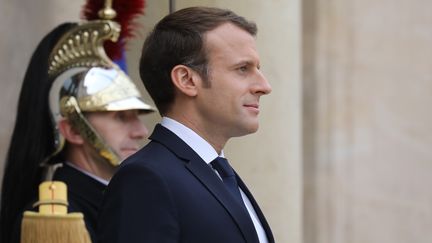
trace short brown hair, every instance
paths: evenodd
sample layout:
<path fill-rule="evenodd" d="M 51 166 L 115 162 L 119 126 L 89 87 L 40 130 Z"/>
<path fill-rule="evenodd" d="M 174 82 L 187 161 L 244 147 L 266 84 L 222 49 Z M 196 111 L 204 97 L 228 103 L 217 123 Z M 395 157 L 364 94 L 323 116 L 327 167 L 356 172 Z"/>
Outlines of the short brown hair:
<path fill-rule="evenodd" d="M 182 64 L 190 67 L 199 73 L 204 80 L 208 79 L 208 60 L 205 49 L 203 37 L 205 33 L 212 30 L 225 23 L 231 23 L 255 36 L 257 32 L 257 28 L 255 23 L 251 22 L 229 10 L 216 8 L 204 7 L 190 7 L 175 12 L 163 18 L 154 28 L 147 38 L 143 46 L 139 69 L 141 78 L 143 83 L 158 109 L 161 115 L 165 115 L 174 100 L 174 88 L 170 74 L 172 69 L 177 65 Z"/>

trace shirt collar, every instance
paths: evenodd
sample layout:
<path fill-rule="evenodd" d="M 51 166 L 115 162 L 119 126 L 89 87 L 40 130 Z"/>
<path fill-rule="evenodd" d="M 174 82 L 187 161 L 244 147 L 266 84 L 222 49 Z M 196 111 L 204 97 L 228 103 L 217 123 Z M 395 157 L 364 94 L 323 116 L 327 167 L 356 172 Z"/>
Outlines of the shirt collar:
<path fill-rule="evenodd" d="M 224 156 L 223 151 L 218 155 L 215 149 L 204 139 L 191 129 L 182 124 L 175 120 L 167 117 L 162 117 L 161 125 L 168 129 L 175 134 L 181 139 L 190 147 L 208 164 L 212 161 L 219 156 L 223 157 Z"/>
<path fill-rule="evenodd" d="M 68 161 L 64 163 L 68 164 L 67 165 L 77 170 L 98 181 L 106 186 L 109 184 L 109 181 L 99 177 L 91 173 L 80 168 L 72 163 Z"/>

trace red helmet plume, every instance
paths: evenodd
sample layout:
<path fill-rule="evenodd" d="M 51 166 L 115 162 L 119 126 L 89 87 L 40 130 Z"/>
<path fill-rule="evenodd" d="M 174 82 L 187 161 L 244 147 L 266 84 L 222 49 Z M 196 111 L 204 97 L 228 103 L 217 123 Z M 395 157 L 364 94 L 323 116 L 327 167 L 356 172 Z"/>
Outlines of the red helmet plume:
<path fill-rule="evenodd" d="M 119 39 L 116 43 L 112 42 L 106 42 L 104 46 L 107 54 L 111 59 L 116 60 L 121 58 L 123 49 L 128 38 L 131 38 L 135 36 L 135 31 L 138 25 L 138 24 L 133 22 L 134 18 L 140 15 L 144 14 L 145 0 L 113 0 L 112 7 L 116 12 L 117 14 L 113 20 L 117 22 L 121 25 L 121 31 Z M 105 0 L 87 0 L 82 9 L 81 16 L 82 19 L 91 20 L 100 19 L 98 12 L 104 8 Z"/>

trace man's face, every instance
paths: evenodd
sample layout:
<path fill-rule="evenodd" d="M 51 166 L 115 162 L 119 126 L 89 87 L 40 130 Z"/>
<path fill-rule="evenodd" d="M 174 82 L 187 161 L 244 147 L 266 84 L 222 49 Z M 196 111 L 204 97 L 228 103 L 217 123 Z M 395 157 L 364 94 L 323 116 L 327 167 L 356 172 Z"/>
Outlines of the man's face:
<path fill-rule="evenodd" d="M 271 92 L 271 87 L 266 79 L 260 70 L 260 62 L 258 53 L 256 49 L 255 38 L 247 32 L 230 23 L 226 23 L 205 34 L 205 46 L 207 50 L 208 63 L 210 72 L 209 76 L 210 88 L 204 84 L 200 87 L 200 92 L 197 97 L 198 110 L 202 114 L 204 126 L 227 139 L 233 137 L 245 135 L 257 131 L 258 127 L 259 102 L 260 96 L 267 94 Z"/>
<path fill-rule="evenodd" d="M 148 136 L 148 130 L 143 123 L 139 119 L 137 110 L 127 110 L 125 111 L 92 112 L 88 114 L 87 118 L 91 124 L 96 130 L 98 134 L 102 137 L 109 147 L 115 151 L 119 156 L 121 160 L 126 158 L 136 152 L 141 146 L 141 141 Z"/>

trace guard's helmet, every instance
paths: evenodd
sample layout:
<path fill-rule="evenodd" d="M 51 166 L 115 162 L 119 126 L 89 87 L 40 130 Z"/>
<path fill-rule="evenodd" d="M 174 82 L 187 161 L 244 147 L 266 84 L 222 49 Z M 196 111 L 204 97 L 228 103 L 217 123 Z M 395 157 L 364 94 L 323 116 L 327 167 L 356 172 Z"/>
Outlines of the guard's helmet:
<path fill-rule="evenodd" d="M 109 146 L 92 126 L 86 118 L 85 112 L 135 110 L 145 113 L 155 111 L 152 107 L 144 102 L 140 93 L 132 81 L 112 60 L 108 58 L 103 48 L 103 42 L 109 39 L 115 42 L 120 32 L 120 26 L 115 22 L 108 20 L 97 20 L 80 24 L 63 35 L 54 48 L 49 59 L 49 77 L 53 80 L 49 95 L 49 104 L 54 126 L 56 153 L 62 150 L 64 146 L 64 139 L 59 132 L 57 125 L 61 119 L 66 118 L 87 142 L 92 145 L 101 156 L 115 166 L 121 162 L 120 158 Z"/>

